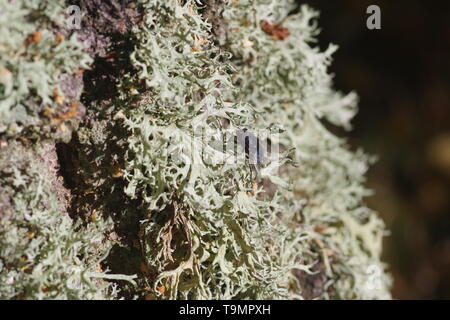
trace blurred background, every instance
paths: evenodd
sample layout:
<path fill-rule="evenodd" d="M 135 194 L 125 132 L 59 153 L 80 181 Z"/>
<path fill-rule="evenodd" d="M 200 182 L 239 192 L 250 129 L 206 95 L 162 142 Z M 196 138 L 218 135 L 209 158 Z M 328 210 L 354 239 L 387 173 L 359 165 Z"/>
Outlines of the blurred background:
<path fill-rule="evenodd" d="M 331 42 L 340 46 L 330 71 L 335 74 L 335 88 L 345 92 L 355 90 L 360 96 L 360 110 L 353 122 L 354 126 L 349 142 L 354 148 L 361 146 L 369 153 L 378 155 L 379 159 L 369 172 L 368 185 L 377 193 L 367 200 L 370 207 L 379 211 L 391 232 L 385 240 L 384 261 L 390 264 L 390 270 L 394 278 L 393 297 L 397 299 L 450 299 L 450 1 L 402 0 L 391 1 L 349 0 L 316 0 L 298 1 L 302 3 L 308 3 L 321 12 L 319 24 L 322 30 L 319 38 L 321 47 L 325 48 Z M 366 9 L 371 3 L 381 7 L 381 30 L 368 30 L 366 26 Z"/>

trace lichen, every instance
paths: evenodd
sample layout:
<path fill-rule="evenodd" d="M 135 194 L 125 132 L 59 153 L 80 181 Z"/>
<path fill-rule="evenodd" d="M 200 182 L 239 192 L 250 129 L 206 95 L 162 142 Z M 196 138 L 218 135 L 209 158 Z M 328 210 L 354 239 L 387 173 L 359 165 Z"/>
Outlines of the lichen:
<path fill-rule="evenodd" d="M 0 60 L 1 105 L 3 129 L 0 144 L 5 143 L 8 152 L 0 154 L 0 200 L 1 218 L 0 239 L 2 260 L 0 295 L 9 298 L 68 298 L 225 299 L 378 299 L 389 298 L 390 278 L 380 258 L 385 228 L 377 213 L 364 206 L 364 198 L 372 193 L 364 187 L 366 171 L 374 159 L 360 150 L 352 151 L 344 140 L 330 132 L 329 125 L 351 129 L 350 121 L 357 111 L 357 94 L 335 92 L 328 69 L 336 45 L 322 51 L 314 43 L 318 35 L 317 12 L 292 0 L 225 1 L 159 0 L 102 4 L 98 27 L 92 27 L 92 5 L 87 6 L 85 29 L 56 45 L 50 20 L 60 24 L 62 3 L 21 1 L 18 7 L 5 0 L 1 3 L 8 14 L 0 14 L 0 33 L 14 39 L 7 48 L 0 40 L 0 49 L 9 54 Z M 84 78 L 86 114 L 82 122 L 69 130 L 64 143 L 54 129 L 46 129 L 52 118 L 45 111 L 49 105 L 65 113 L 53 91 L 63 76 L 70 76 L 79 68 L 88 68 L 87 62 L 93 62 Z M 41 81 L 18 85 L 30 76 L 20 65 L 37 66 Z M 103 26 L 116 17 L 127 17 L 127 23 L 116 28 Z M 31 147 L 28 135 L 12 127 L 35 133 L 36 146 Z M 256 139 L 262 148 L 253 150 L 246 139 Z M 41 157 L 53 148 L 53 162 Z M 17 60 L 15 66 L 6 61 L 14 56 Z M 21 23 L 7 24 L 4 17 Z M 33 42 L 37 29 L 42 38 Z M 31 21 L 29 13 L 41 13 Z M 95 49 L 97 31 L 102 30 Z M 78 101 L 80 92 L 71 96 Z"/>
<path fill-rule="evenodd" d="M 27 0 L 15 1 L 1 0 L 0 6 L 0 134 L 6 134 L 10 136 L 27 135 L 49 135 L 59 138 L 70 139 L 70 130 L 79 113 L 79 101 L 73 97 L 66 97 L 61 87 L 62 79 L 87 68 L 92 59 L 84 52 L 81 44 L 76 38 L 75 34 L 69 34 L 65 28 L 65 1 L 37 1 Z"/>
<path fill-rule="evenodd" d="M 309 242 L 318 242 L 320 255 L 326 263 L 330 286 L 334 286 L 335 297 L 364 299 L 388 298 L 390 279 L 384 271 L 386 266 L 380 262 L 382 238 L 385 234 L 384 225 L 377 214 L 364 205 L 363 199 L 372 193 L 363 186 L 366 171 L 373 158 L 366 155 L 360 150 L 353 152 L 349 150 L 344 140 L 333 135 L 325 126 L 326 122 L 347 129 L 351 128 L 350 120 L 356 113 L 357 96 L 353 93 L 342 94 L 332 89 L 332 76 L 326 71 L 331 61 L 331 54 L 338 48 L 332 44 L 323 52 L 314 44 L 318 32 L 317 21 L 318 13 L 304 4 L 298 8 L 295 1 L 240 1 L 229 6 L 223 14 L 230 29 L 228 46 L 233 56 L 233 64 L 237 71 L 233 80 L 241 89 L 236 97 L 251 103 L 261 115 L 259 122 L 264 123 L 277 122 L 285 128 L 280 139 L 286 147 L 293 147 L 295 151 L 294 159 L 299 165 L 286 170 L 285 176 L 293 181 L 293 193 L 285 194 L 289 201 L 302 201 L 302 207 L 296 212 L 290 212 L 290 217 L 300 221 L 299 227 L 308 228 Z M 264 23 L 274 25 L 281 25 L 289 31 L 288 36 L 281 40 L 269 35 L 260 24 Z M 379 268 L 378 289 L 374 290 L 367 284 L 370 265 Z"/>
<path fill-rule="evenodd" d="M 102 268 L 101 263 L 110 250 L 111 243 L 105 240 L 106 231 L 111 228 L 111 221 L 101 219 L 85 224 L 73 221 L 67 213 L 63 200 L 69 196 L 56 177 L 56 151 L 49 142 L 32 147 L 27 147 L 12 141 L 7 147 L 2 148 L 0 155 L 0 173 L 2 194 L 10 200 L 8 207 L 3 210 L 0 217 L 0 298 L 5 299 L 102 299 L 114 297 L 117 293 L 115 287 L 101 279 L 111 277 Z"/>

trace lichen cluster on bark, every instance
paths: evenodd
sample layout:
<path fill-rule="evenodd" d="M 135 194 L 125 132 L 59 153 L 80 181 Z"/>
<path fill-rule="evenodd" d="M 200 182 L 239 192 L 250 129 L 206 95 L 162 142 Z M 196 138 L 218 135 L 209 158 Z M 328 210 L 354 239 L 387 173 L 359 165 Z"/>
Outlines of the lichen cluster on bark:
<path fill-rule="evenodd" d="M 314 45 L 318 32 L 316 11 L 293 0 L 214 0 L 66 1 L 0 0 L 0 297 L 10 299 L 105 299 L 117 298 L 172 299 L 366 299 L 389 298 L 390 278 L 380 258 L 385 227 L 378 215 L 363 204 L 370 192 L 364 186 L 364 177 L 372 158 L 360 151 L 351 151 L 344 140 L 331 133 L 327 124 L 350 129 L 350 121 L 356 112 L 357 97 L 354 93 L 344 94 L 334 91 L 328 68 L 335 45 L 322 52 Z M 244 129 L 263 137 L 271 150 L 280 149 L 279 157 L 256 167 L 247 162 L 222 161 L 230 155 L 220 148 L 224 137 Z M 80 30 L 69 29 L 67 6 L 78 5 L 83 13 Z M 245 156 L 246 150 L 237 146 L 230 156 Z"/>

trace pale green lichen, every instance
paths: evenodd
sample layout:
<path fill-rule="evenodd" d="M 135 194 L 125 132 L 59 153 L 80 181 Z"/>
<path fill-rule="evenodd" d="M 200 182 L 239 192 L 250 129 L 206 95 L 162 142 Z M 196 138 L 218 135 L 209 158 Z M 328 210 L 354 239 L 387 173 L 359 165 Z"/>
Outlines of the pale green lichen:
<path fill-rule="evenodd" d="M 321 261 L 325 264 L 327 281 L 321 297 L 357 298 L 364 299 L 388 297 L 389 278 L 379 260 L 384 227 L 380 219 L 362 204 L 362 199 L 371 193 L 362 186 L 369 159 L 361 152 L 353 153 L 345 146 L 345 142 L 329 133 L 322 120 L 350 129 L 349 121 L 356 111 L 356 94 L 343 95 L 332 90 L 331 76 L 327 72 L 334 46 L 323 52 L 309 45 L 317 34 L 315 19 L 318 14 L 304 5 L 298 14 L 288 15 L 295 7 L 293 1 L 248 1 L 230 2 L 223 14 L 230 30 L 226 46 L 232 54 L 232 59 L 212 43 L 210 25 L 200 18 L 195 1 L 186 1 L 183 6 L 178 1 L 145 2 L 146 24 L 136 31 L 137 44 L 131 60 L 138 71 L 135 87 L 148 94 L 139 107 L 121 114 L 131 132 L 125 174 L 128 184 L 126 191 L 131 197 L 140 197 L 148 203 L 149 217 L 142 224 L 144 255 L 151 270 L 157 275 L 154 286 L 164 285 L 169 288 L 169 298 L 271 298 L 302 297 L 302 288 L 290 272 L 297 268 L 311 273 L 311 267 Z M 250 168 L 239 163 L 220 165 L 213 161 L 222 158 L 210 139 L 206 145 L 192 133 L 213 128 L 219 136 L 243 124 L 253 130 L 279 124 L 284 130 L 279 140 L 285 148 L 295 148 L 294 157 L 297 167 L 288 166 L 281 177 L 272 180 L 286 187 L 291 180 L 293 189 L 279 187 L 273 198 L 262 198 L 248 192 L 251 188 Z M 261 29 L 261 20 L 273 24 L 281 22 L 289 31 L 289 37 L 277 42 Z M 368 285 L 370 265 L 378 267 L 377 290 Z M 220 119 L 226 119 L 229 126 L 226 130 Z M 139 87 L 138 79 L 144 79 L 145 85 Z M 172 208 L 160 212 L 172 203 Z"/>
<path fill-rule="evenodd" d="M 0 134 L 5 133 L 11 136 L 19 135 L 24 129 L 32 129 L 42 134 L 48 134 L 52 131 L 49 126 L 51 117 L 63 112 L 70 102 L 65 103 L 55 98 L 62 95 L 59 85 L 63 75 L 70 75 L 82 68 L 87 68 L 91 60 L 74 34 L 67 39 L 56 31 L 65 28 L 65 1 L 60 0 L 56 1 L 23 0 L 18 1 L 0 0 Z"/>
<path fill-rule="evenodd" d="M 229 66 L 222 61 L 228 58 L 213 46 L 204 44 L 210 37 L 209 26 L 194 10 L 190 1 L 181 7 L 177 2 L 170 1 L 160 5 L 151 2 L 146 6 L 147 24 L 136 32 L 137 46 L 131 60 L 138 71 L 137 78 L 145 80 L 152 93 L 138 108 L 123 111 L 124 123 L 129 127 L 128 150 L 124 177 L 129 182 L 125 192 L 132 197 L 138 197 L 147 203 L 149 215 L 142 225 L 142 242 L 144 257 L 150 270 L 157 275 L 152 287 L 165 285 L 167 298 L 219 299 L 287 297 L 287 290 L 279 287 L 277 281 L 286 270 L 280 262 L 279 248 L 284 244 L 283 229 L 275 224 L 276 215 L 265 203 L 248 194 L 251 189 L 249 167 L 235 162 L 224 160 L 228 155 L 214 146 L 225 132 L 221 120 L 226 119 L 229 123 L 228 132 L 237 126 L 251 126 L 254 115 L 246 104 L 223 101 L 223 92 L 235 89 L 230 85 Z M 278 233 L 273 245 L 267 248 L 267 238 Z M 157 7 L 161 13 L 154 16 Z M 209 134 L 207 141 L 203 133 Z"/>
<path fill-rule="evenodd" d="M 292 215 L 301 217 L 301 224 L 312 230 L 317 227 L 325 231 L 319 233 L 311 231 L 311 239 L 318 238 L 323 242 L 323 249 L 331 250 L 334 262 L 328 267 L 328 275 L 334 286 L 337 297 L 365 299 L 389 297 L 390 279 L 384 270 L 386 266 L 380 262 L 381 242 L 385 232 L 383 223 L 374 212 L 365 207 L 362 200 L 371 193 L 363 185 L 370 158 L 359 151 L 355 153 L 349 151 L 344 141 L 331 134 L 324 126 L 324 121 L 349 129 L 351 119 L 356 111 L 356 94 L 343 95 L 332 90 L 332 78 L 327 69 L 336 46 L 331 46 L 322 53 L 314 44 L 318 32 L 317 23 L 318 12 L 302 5 L 296 14 L 288 14 L 296 8 L 296 1 L 247 1 L 243 0 L 229 6 L 224 13 L 230 29 L 229 47 L 233 55 L 233 62 L 237 70 L 234 80 L 241 88 L 238 97 L 254 105 L 257 111 L 261 111 L 261 123 L 276 121 L 286 129 L 280 139 L 285 146 L 295 148 L 295 158 L 299 165 L 288 170 L 285 176 L 293 180 L 295 193 L 286 197 L 305 201 L 302 209 Z M 276 41 L 261 29 L 262 20 L 272 24 L 280 24 L 289 31 L 289 36 L 281 41 Z M 374 267 L 378 268 L 376 291 L 372 288 L 369 270 Z M 245 63 L 250 58 L 251 63 Z"/>
<path fill-rule="evenodd" d="M 380 260 L 384 225 L 376 213 L 366 207 L 363 201 L 371 192 L 364 187 L 365 174 L 372 159 L 361 151 L 352 152 L 343 140 L 327 130 L 326 122 L 348 129 L 356 110 L 357 98 L 354 92 L 346 95 L 334 91 L 328 69 L 335 45 L 322 52 L 313 44 L 317 36 L 317 12 L 306 6 L 297 7 L 294 0 L 226 1 L 219 5 L 222 13 L 213 23 L 226 26 L 228 33 L 217 42 L 211 24 L 203 15 L 204 3 L 192 0 L 150 0 L 137 3 L 144 17 L 128 36 L 132 45 L 129 69 L 118 80 L 118 95 L 108 100 L 91 102 L 84 121 L 71 142 L 71 164 L 64 164 L 71 179 L 71 208 L 85 223 L 73 222 L 66 213 L 60 195 L 51 192 L 56 173 L 44 170 L 45 164 L 30 158 L 39 151 L 22 156 L 32 169 L 27 172 L 3 158 L 1 187 L 13 203 L 0 198 L 0 205 L 7 203 L 8 214 L 3 216 L 0 237 L 2 261 L 0 295 L 10 298 L 112 298 L 121 296 L 111 284 L 100 279 L 131 280 L 135 277 L 95 271 L 100 261 L 120 273 L 137 273 L 136 286 L 118 284 L 132 296 L 165 299 L 291 299 L 318 298 L 367 299 L 389 298 L 390 278 Z M 43 88 L 31 80 L 21 92 L 15 83 L 29 77 L 0 58 L 0 81 L 9 94 L 0 103 L 3 124 L 20 126 L 35 119 L 46 103 L 51 103 L 52 88 L 62 73 L 70 73 L 88 61 L 74 39 L 64 44 L 76 46 L 69 52 L 66 47 L 62 52 L 63 62 L 52 56 L 47 59 L 18 56 L 17 65 L 42 65 Z M 239 136 L 243 129 L 269 139 L 271 152 L 280 147 L 279 157 L 270 156 L 265 163 L 254 166 L 246 160 L 243 145 L 230 149 L 222 147 Z M 0 31 L 15 39 L 7 51 L 12 57 L 37 26 L 21 11 L 17 11 L 3 0 L 9 19 L 21 20 L 25 27 L 13 27 L 0 21 Z M 119 268 L 112 254 L 106 256 L 113 244 L 129 252 L 127 264 L 143 263 L 136 270 Z M 33 113 L 21 116 L 19 111 L 34 94 L 39 103 Z M 51 29 L 44 30 L 45 22 L 40 22 L 43 38 L 41 52 L 54 53 L 44 40 L 51 37 Z M 52 19 L 58 19 L 58 6 L 45 2 L 49 9 L 45 14 Z M 277 26 L 282 35 L 275 37 L 261 26 Z M 37 2 L 20 1 L 26 10 L 37 11 Z M 19 145 L 11 145 L 12 150 L 21 150 Z M 98 223 L 88 222 L 97 216 Z M 113 228 L 117 239 L 112 241 Z"/>
<path fill-rule="evenodd" d="M 113 275 L 102 270 L 100 264 L 108 254 L 113 243 L 105 238 L 112 226 L 111 222 L 100 217 L 96 222 L 84 223 L 72 220 L 67 213 L 70 196 L 58 179 L 58 161 L 53 141 L 26 140 L 32 130 L 34 138 L 51 136 L 58 139 L 62 136 L 53 132 L 51 118 L 43 113 L 47 111 L 55 116 L 65 111 L 69 102 L 56 101 L 56 95 L 62 96 L 59 86 L 62 76 L 71 74 L 81 68 L 86 68 L 91 60 L 73 34 L 68 40 L 56 32 L 65 22 L 65 1 L 16 1 L 0 0 L 0 239 L 0 299 L 103 299 L 117 296 L 116 286 L 102 279 L 131 280 L 132 278 L 120 275 Z"/>
<path fill-rule="evenodd" d="M 131 280 L 131 278 L 111 275 L 104 272 L 100 265 L 110 250 L 111 243 L 105 240 L 106 233 L 111 227 L 111 222 L 102 219 L 87 224 L 75 223 L 68 215 L 64 206 L 62 190 L 55 174 L 56 154 L 49 143 L 26 149 L 18 143 L 11 142 L 7 150 L 2 150 L 0 161 L 1 193 L 11 199 L 7 206 L 4 201 L 0 218 L 0 299 L 100 299 L 111 298 L 117 295 L 115 287 L 101 279 L 110 278 Z"/>

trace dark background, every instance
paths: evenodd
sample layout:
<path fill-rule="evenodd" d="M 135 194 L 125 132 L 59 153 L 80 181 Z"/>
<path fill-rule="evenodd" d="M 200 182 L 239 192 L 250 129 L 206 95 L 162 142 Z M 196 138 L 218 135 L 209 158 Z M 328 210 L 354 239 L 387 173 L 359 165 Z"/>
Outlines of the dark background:
<path fill-rule="evenodd" d="M 399 299 L 450 299 L 450 89 L 450 1 L 402 0 L 369 1 L 363 0 L 302 0 L 322 12 L 318 23 L 322 30 L 319 38 L 322 49 L 330 42 L 340 45 L 330 71 L 335 74 L 335 88 L 345 92 L 355 90 L 360 96 L 360 110 L 353 122 L 354 126 L 349 141 L 353 147 L 361 146 L 369 153 L 378 155 L 379 159 L 369 172 L 368 185 L 377 193 L 367 200 L 369 206 L 379 211 L 391 232 L 390 236 L 385 239 L 384 261 L 388 262 L 394 279 L 393 297 Z M 366 9 L 371 3 L 381 7 L 381 30 L 368 30 L 366 26 Z"/>

